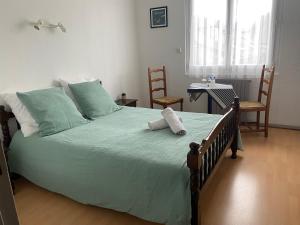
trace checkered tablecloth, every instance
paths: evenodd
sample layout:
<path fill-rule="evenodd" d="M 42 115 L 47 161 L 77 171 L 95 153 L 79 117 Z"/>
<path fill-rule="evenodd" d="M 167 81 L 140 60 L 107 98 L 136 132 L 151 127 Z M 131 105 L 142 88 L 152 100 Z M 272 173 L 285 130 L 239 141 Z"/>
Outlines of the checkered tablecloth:
<path fill-rule="evenodd" d="M 188 89 L 188 93 L 190 94 L 190 100 L 193 101 L 197 101 L 200 96 L 205 92 L 209 94 L 215 101 L 220 107 L 224 109 L 231 106 L 234 101 L 234 98 L 237 96 L 232 86 L 233 85 L 215 84 L 214 86 L 210 86 L 207 84 L 198 83 L 194 83 L 190 85 Z"/>

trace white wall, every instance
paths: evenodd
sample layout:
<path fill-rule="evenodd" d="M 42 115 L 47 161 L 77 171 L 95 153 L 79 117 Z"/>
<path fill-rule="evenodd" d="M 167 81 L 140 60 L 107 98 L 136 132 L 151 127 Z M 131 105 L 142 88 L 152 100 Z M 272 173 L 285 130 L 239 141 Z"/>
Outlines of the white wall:
<path fill-rule="evenodd" d="M 184 0 L 159 0 L 155 1 L 149 0 L 136 0 L 137 4 L 137 15 L 141 73 L 143 88 L 143 103 L 149 106 L 147 83 L 146 71 L 148 66 L 156 66 L 165 64 L 169 72 L 168 79 L 169 94 L 181 96 L 185 97 L 185 103 L 184 107 L 186 111 L 206 111 L 206 99 L 202 96 L 203 102 L 189 103 L 186 89 L 189 83 L 194 81 L 184 75 L 185 59 L 185 19 Z M 280 22 L 280 47 L 279 52 L 280 52 L 279 75 L 275 80 L 271 110 L 271 123 L 283 125 L 300 127 L 300 107 L 299 103 L 300 90 L 299 86 L 300 82 L 300 28 L 299 24 L 300 18 L 300 0 L 284 0 L 284 6 L 280 12 L 280 18 L 283 18 Z M 163 6 L 167 5 L 169 9 L 169 27 L 161 29 L 150 29 L 149 22 L 149 9 L 152 7 Z M 258 89 L 257 81 L 252 81 L 252 98 L 256 101 Z M 183 48 L 183 53 L 179 55 L 176 51 L 177 48 Z"/>
<path fill-rule="evenodd" d="M 184 0 L 106 0 L 75 0 L 54 0 L 50 1 L 40 0 L 28 0 L 24 1 L 10 0 L 0 0 L 0 93 L 12 90 L 26 90 L 37 88 L 48 87 L 56 77 L 90 76 L 98 77 L 103 81 L 106 88 L 115 98 L 123 91 L 127 92 L 129 97 L 139 98 L 142 105 L 149 106 L 149 99 L 147 79 L 147 67 L 165 64 L 168 69 L 168 84 L 169 94 L 185 97 L 184 107 L 186 111 L 206 111 L 206 100 L 203 96 L 201 101 L 190 104 L 186 90 L 187 86 L 196 80 L 184 76 L 185 54 L 185 25 Z M 285 0 L 280 16 L 282 19 L 280 25 L 280 55 L 279 76 L 275 79 L 271 116 L 271 123 L 300 127 L 300 107 L 298 103 L 300 76 L 300 13 L 300 0 Z M 160 29 L 150 29 L 149 22 L 149 8 L 166 5 L 169 9 L 169 27 Z M 59 21 L 67 27 L 67 33 L 34 30 L 27 22 L 43 18 L 55 23 Z M 257 84 L 253 81 L 253 93 L 257 93 Z M 182 55 L 176 52 L 177 47 L 183 49 Z"/>
<path fill-rule="evenodd" d="M 27 90 L 46 87 L 50 86 L 54 79 L 60 77 L 67 77 L 71 78 L 77 76 L 96 77 L 102 80 L 105 88 L 116 98 L 123 90 L 130 97 L 140 97 L 138 74 L 139 72 L 136 39 L 135 0 L 75 0 L 28 0 L 24 1 L 16 0 L 0 0 L 0 93 L 12 90 Z M 53 23 L 62 22 L 67 29 L 67 33 L 45 30 L 36 31 L 29 23 L 41 18 L 48 20 Z"/>
<path fill-rule="evenodd" d="M 274 95 L 273 95 L 271 119 L 272 123 L 300 127 L 300 106 L 299 104 L 300 90 L 300 28 L 299 24 L 300 18 L 300 0 L 283 0 L 283 6 L 281 13 L 282 20 L 280 24 L 280 50 L 279 75 L 275 81 L 274 88 Z"/>
<path fill-rule="evenodd" d="M 205 107 L 206 105 L 199 101 L 195 103 L 189 103 L 189 97 L 186 91 L 189 84 L 195 80 L 185 77 L 185 71 L 184 67 L 185 63 L 185 25 L 184 4 L 184 0 L 167 0 L 159 1 L 143 0 L 141 1 L 137 0 L 137 11 L 138 31 L 140 58 L 141 74 L 143 91 L 143 103 L 145 106 L 149 106 L 149 100 L 147 70 L 148 66 L 153 67 L 162 65 L 166 65 L 168 74 L 167 77 L 168 95 L 179 96 L 184 97 L 184 111 L 205 111 Z M 168 5 L 169 21 L 169 28 L 150 29 L 149 10 L 152 7 L 163 6 Z M 177 53 L 177 48 L 182 48 L 183 53 L 181 54 Z"/>

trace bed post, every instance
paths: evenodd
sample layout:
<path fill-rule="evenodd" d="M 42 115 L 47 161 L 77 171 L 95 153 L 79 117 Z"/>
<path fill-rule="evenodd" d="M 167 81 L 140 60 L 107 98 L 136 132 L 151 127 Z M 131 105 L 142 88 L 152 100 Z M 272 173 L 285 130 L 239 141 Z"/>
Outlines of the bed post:
<path fill-rule="evenodd" d="M 190 171 L 190 180 L 191 200 L 191 206 L 192 212 L 191 225 L 200 225 L 201 223 L 201 217 L 199 213 L 198 214 L 199 197 L 200 181 L 199 177 L 201 164 L 201 160 L 199 160 L 200 150 L 199 152 L 200 146 L 200 145 L 195 143 L 191 143 L 190 146 L 190 150 L 187 157 L 187 166 L 189 167 Z"/>
<path fill-rule="evenodd" d="M 231 145 L 232 154 L 231 158 L 234 159 L 238 158 L 237 157 L 238 143 L 239 134 L 240 136 L 239 130 L 239 126 L 240 108 L 240 102 L 238 97 L 235 97 L 233 105 L 234 112 L 235 117 L 234 120 L 234 137 L 233 141 Z"/>

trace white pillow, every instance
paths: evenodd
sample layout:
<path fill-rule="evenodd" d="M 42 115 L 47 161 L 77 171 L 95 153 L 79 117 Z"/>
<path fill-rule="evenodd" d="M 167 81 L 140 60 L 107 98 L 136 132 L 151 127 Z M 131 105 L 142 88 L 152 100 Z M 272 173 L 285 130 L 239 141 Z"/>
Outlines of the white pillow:
<path fill-rule="evenodd" d="M 3 99 L 6 103 L 11 109 L 15 116 L 21 127 L 21 130 L 25 138 L 26 137 L 31 136 L 39 131 L 39 127 L 35 120 L 34 120 L 29 112 L 25 106 L 19 99 L 15 93 L 11 94 L 3 94 L 1 95 Z"/>
<path fill-rule="evenodd" d="M 86 82 L 91 82 L 97 80 L 96 78 L 80 78 L 76 79 L 68 80 L 62 79 L 58 79 L 58 83 L 59 83 L 61 87 L 63 87 L 66 94 L 72 99 L 76 106 L 78 110 L 82 113 L 81 109 L 80 108 L 78 103 L 77 103 L 75 98 L 70 89 L 68 85 L 70 84 L 74 84 Z"/>

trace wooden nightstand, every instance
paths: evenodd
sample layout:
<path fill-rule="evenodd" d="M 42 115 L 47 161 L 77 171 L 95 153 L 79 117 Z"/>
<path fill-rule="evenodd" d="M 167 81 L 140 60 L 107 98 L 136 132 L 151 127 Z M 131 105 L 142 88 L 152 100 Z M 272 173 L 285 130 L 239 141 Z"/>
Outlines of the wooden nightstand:
<path fill-rule="evenodd" d="M 123 99 L 119 99 L 115 101 L 117 105 L 122 106 L 136 107 L 137 103 L 138 100 L 136 99 L 129 99 L 121 100 Z"/>

